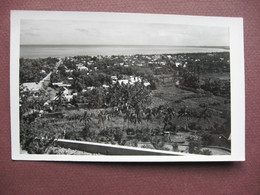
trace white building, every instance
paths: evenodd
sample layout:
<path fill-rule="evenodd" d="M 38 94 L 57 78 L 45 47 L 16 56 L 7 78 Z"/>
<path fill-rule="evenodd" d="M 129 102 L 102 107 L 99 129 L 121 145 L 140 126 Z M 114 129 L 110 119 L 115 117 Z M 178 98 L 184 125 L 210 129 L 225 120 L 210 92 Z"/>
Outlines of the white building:
<path fill-rule="evenodd" d="M 179 62 L 177 62 L 175 63 L 176 67 L 180 66 L 182 64 Z"/>
<path fill-rule="evenodd" d="M 86 67 L 81 63 L 77 64 L 76 63 L 77 68 L 81 71 L 88 71 L 88 68 Z"/>
<path fill-rule="evenodd" d="M 118 81 L 121 86 L 122 82 L 124 84 L 128 84 L 129 80 L 127 79 L 120 79 L 122 80 L 118 80 Z"/>
<path fill-rule="evenodd" d="M 40 85 L 35 82 L 30 82 L 26 83 L 23 83 L 22 86 L 26 89 L 30 91 L 37 91 L 41 89 L 41 85 Z"/>
<path fill-rule="evenodd" d="M 107 85 L 103 84 L 102 87 L 105 88 L 109 88 L 109 85 Z"/>

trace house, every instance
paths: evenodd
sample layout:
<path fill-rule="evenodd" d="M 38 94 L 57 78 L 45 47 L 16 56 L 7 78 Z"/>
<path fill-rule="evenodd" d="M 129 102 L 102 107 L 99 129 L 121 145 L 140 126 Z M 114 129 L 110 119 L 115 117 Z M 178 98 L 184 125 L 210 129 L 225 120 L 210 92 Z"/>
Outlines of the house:
<path fill-rule="evenodd" d="M 109 88 L 109 85 L 107 85 L 103 84 L 102 87 L 105 88 Z"/>
<path fill-rule="evenodd" d="M 182 64 L 179 62 L 177 62 L 175 63 L 176 67 L 180 66 Z"/>
<path fill-rule="evenodd" d="M 122 83 L 126 85 L 127 83 L 128 85 L 129 80 L 127 79 L 120 79 L 122 80 L 118 80 L 118 81 L 121 86 Z"/>
<path fill-rule="evenodd" d="M 132 84 L 136 82 L 140 82 L 143 80 L 139 77 L 130 76 L 130 83 Z"/>
<path fill-rule="evenodd" d="M 70 84 L 65 84 L 62 82 L 58 82 L 56 83 L 52 83 L 53 86 L 62 87 L 69 87 L 72 85 Z"/>
<path fill-rule="evenodd" d="M 154 59 L 157 60 L 161 58 L 161 56 L 157 54 L 155 56 L 154 54 Z"/>
<path fill-rule="evenodd" d="M 39 83 L 33 82 L 23 83 L 22 86 L 28 90 L 31 91 L 37 91 L 44 88 L 48 87 L 48 86 L 50 82 L 50 77 L 52 73 L 50 73 L 42 79 Z"/>
<path fill-rule="evenodd" d="M 77 68 L 81 71 L 88 71 L 88 68 L 84 66 L 80 67 Z"/>
<path fill-rule="evenodd" d="M 150 85 L 150 82 L 144 82 L 144 86 L 146 87 Z"/>
<path fill-rule="evenodd" d="M 81 71 L 88 71 L 88 68 L 86 67 L 81 63 L 77 64 L 76 63 L 77 68 Z"/>
<path fill-rule="evenodd" d="M 78 95 L 76 94 L 72 94 L 71 96 L 71 90 L 67 89 L 69 88 L 63 87 L 62 88 L 63 93 L 62 91 L 63 95 L 63 96 L 69 103 L 73 97 L 74 96 Z M 54 100 L 58 100 L 58 96 L 56 96 L 52 99 Z"/>
<path fill-rule="evenodd" d="M 118 79 L 117 76 L 111 76 L 112 81 L 113 80 L 117 80 Z"/>
<path fill-rule="evenodd" d="M 180 85 L 180 81 L 178 79 L 175 84 L 177 87 Z"/>
<path fill-rule="evenodd" d="M 70 95 L 70 90 L 68 88 L 64 87 L 63 88 L 63 93 L 66 97 L 66 95 Z"/>
<path fill-rule="evenodd" d="M 59 86 L 63 84 L 63 82 L 55 82 L 57 83 L 52 83 L 53 86 Z"/>
<path fill-rule="evenodd" d="M 73 99 L 73 95 L 65 95 L 66 100 L 69 102 Z"/>
<path fill-rule="evenodd" d="M 166 63 L 167 62 L 163 61 L 159 64 L 164 65 L 166 65 Z"/>
<path fill-rule="evenodd" d="M 27 83 L 23 83 L 22 86 L 23 87 L 28 90 L 31 91 L 37 91 L 41 89 L 43 87 L 35 82 L 29 82 Z"/>
<path fill-rule="evenodd" d="M 88 90 L 92 90 L 96 88 L 93 86 L 90 87 L 87 87 Z"/>
<path fill-rule="evenodd" d="M 50 79 L 52 72 L 51 72 L 43 78 L 39 83 L 39 85 L 40 85 L 44 88 L 48 87 L 50 83 Z"/>

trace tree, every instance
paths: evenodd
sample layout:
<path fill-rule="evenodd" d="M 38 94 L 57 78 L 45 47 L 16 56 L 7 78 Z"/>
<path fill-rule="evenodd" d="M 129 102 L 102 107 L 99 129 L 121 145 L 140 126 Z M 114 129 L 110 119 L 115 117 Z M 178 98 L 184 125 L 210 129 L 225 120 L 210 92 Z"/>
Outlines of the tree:
<path fill-rule="evenodd" d="M 163 121 L 164 121 L 164 125 L 163 129 L 166 130 L 167 126 L 171 124 L 172 126 L 171 122 L 174 117 L 175 117 L 175 113 L 173 109 L 169 107 L 168 107 L 165 112 L 165 115 Z"/>
<path fill-rule="evenodd" d="M 200 120 L 204 120 L 207 121 L 209 123 L 211 123 L 210 119 L 212 115 L 212 113 L 208 107 L 205 108 L 205 109 L 201 111 L 198 117 L 198 122 L 202 121 Z"/>
<path fill-rule="evenodd" d="M 200 82 L 198 76 L 194 75 L 196 74 L 185 70 L 183 70 L 181 82 L 182 85 L 188 87 L 196 89 L 199 88 L 200 84 Z"/>
<path fill-rule="evenodd" d="M 147 129 L 148 127 L 148 123 L 152 121 L 153 117 L 152 110 L 149 108 L 147 108 L 147 110 L 146 108 L 144 112 L 145 116 L 146 117 L 144 117 L 146 121 Z"/>
<path fill-rule="evenodd" d="M 82 80 L 80 71 L 73 71 L 73 81 L 71 87 L 79 92 L 81 92 L 84 87 L 83 84 L 83 80 Z"/>
<path fill-rule="evenodd" d="M 44 109 L 44 104 L 49 98 L 48 94 L 44 90 L 40 90 L 36 92 L 28 90 L 27 88 L 24 88 L 21 84 L 19 89 L 20 93 L 20 102 L 19 100 L 20 106 L 20 117 L 25 116 L 23 115 L 35 112 L 39 112 L 39 111 Z"/>
<path fill-rule="evenodd" d="M 45 91 L 44 90 L 40 90 L 36 92 L 30 91 L 20 86 L 20 142 L 22 149 L 27 150 L 29 154 L 30 153 L 45 153 L 49 145 L 53 142 L 54 138 L 48 139 L 42 139 L 39 132 L 37 132 L 38 130 L 34 123 L 36 118 L 40 116 L 39 115 L 40 111 L 43 110 L 44 101 L 45 103 L 49 98 Z"/>
<path fill-rule="evenodd" d="M 188 107 L 185 106 L 181 108 L 178 113 L 178 118 L 184 118 L 185 120 L 185 129 L 188 130 L 188 121 L 192 115 L 190 110 L 186 108 Z"/>
<path fill-rule="evenodd" d="M 60 109 L 62 105 L 66 102 L 66 99 L 62 89 L 58 89 L 60 90 L 56 93 L 56 97 L 54 101 L 54 110 Z"/>
<path fill-rule="evenodd" d="M 82 135 L 84 139 L 90 139 L 91 142 L 92 138 L 93 140 L 96 135 L 95 131 L 92 130 L 91 132 L 90 126 L 90 122 L 96 126 L 97 126 L 91 118 L 91 114 L 90 114 L 86 111 L 85 111 L 82 117 L 83 118 L 79 118 L 81 119 L 79 120 L 84 122 L 84 126 L 82 130 Z"/>

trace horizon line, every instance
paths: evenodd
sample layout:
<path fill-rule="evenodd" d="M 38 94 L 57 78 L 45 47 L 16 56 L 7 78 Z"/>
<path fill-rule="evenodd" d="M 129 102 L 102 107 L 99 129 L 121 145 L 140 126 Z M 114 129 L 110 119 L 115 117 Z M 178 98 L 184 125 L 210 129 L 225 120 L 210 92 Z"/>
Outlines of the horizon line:
<path fill-rule="evenodd" d="M 226 45 L 221 46 L 209 45 L 127 45 L 121 44 L 123 45 L 117 44 L 20 44 L 20 46 L 146 46 L 167 47 L 206 47 L 213 48 L 211 47 L 224 48 L 230 48 L 230 46 L 224 46 Z"/>

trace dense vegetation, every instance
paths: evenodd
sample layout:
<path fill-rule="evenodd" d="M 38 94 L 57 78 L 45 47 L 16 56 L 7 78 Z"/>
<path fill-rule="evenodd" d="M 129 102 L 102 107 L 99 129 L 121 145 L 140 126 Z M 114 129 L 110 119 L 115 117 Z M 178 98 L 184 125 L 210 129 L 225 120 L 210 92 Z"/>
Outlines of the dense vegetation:
<path fill-rule="evenodd" d="M 31 153 L 56 153 L 48 149 L 55 138 L 62 138 L 132 146 L 210 155 L 211 151 L 207 147 L 215 146 L 229 148 L 231 143 L 226 139 L 230 133 L 230 92 L 229 69 L 229 53 L 212 53 L 208 54 L 181 54 L 118 56 L 79 56 L 62 59 L 62 63 L 56 68 L 52 65 L 43 67 L 50 67 L 49 71 L 53 71 L 48 89 L 36 92 L 27 91 L 21 88 L 20 93 L 21 100 L 20 115 L 20 129 L 21 147 Z M 66 83 L 73 96 L 69 102 L 64 95 L 64 88 L 52 85 L 59 82 Z M 120 79 L 129 80 L 138 78 L 135 83 L 120 83 Z M 35 60 L 23 59 L 24 64 L 32 64 Z M 42 64 L 50 64 L 51 59 L 47 58 Z M 21 74 L 27 75 L 23 64 Z M 56 98 L 51 98 L 52 93 L 56 94 Z M 21 83 L 29 81 L 24 78 Z M 52 60 L 53 64 L 59 60 Z"/>
<path fill-rule="evenodd" d="M 44 78 L 48 73 L 52 71 L 56 63 L 56 62 L 60 61 L 56 58 L 49 58 L 51 57 L 44 59 L 29 59 L 21 58 L 20 61 L 20 83 L 31 82 L 38 82 Z"/>

